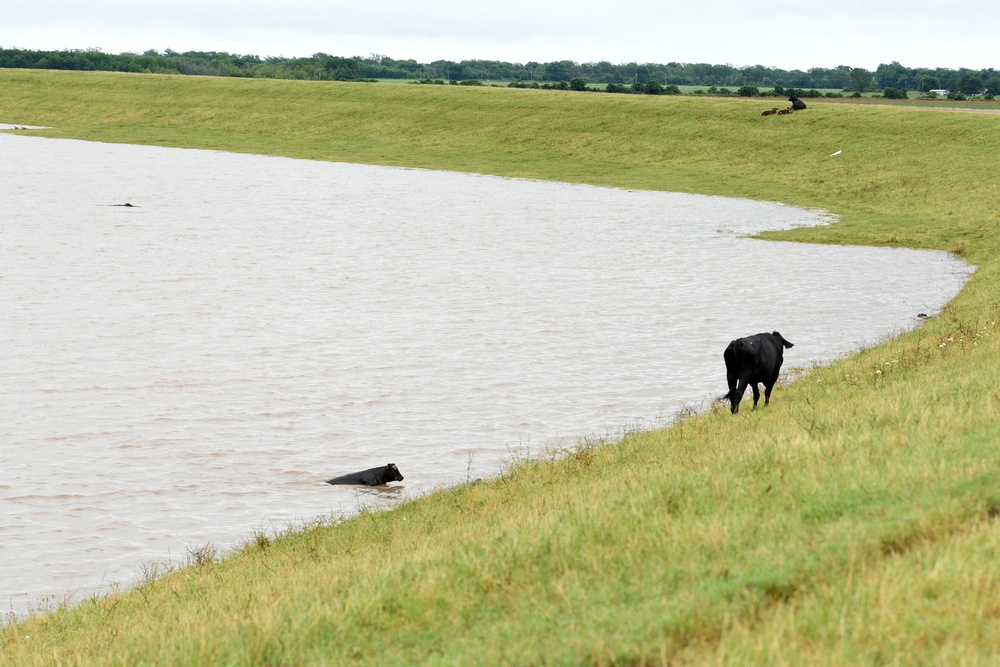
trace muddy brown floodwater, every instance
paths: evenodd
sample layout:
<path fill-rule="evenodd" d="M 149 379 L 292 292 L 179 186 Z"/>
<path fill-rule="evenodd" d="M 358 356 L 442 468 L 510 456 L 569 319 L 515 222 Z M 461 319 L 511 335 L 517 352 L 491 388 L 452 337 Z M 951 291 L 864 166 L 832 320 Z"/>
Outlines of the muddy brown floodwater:
<path fill-rule="evenodd" d="M 497 472 L 512 458 L 667 421 L 683 406 L 703 407 L 726 390 L 722 350 L 733 337 L 777 329 L 796 346 L 785 354 L 787 368 L 825 362 L 919 324 L 918 313 L 936 314 L 967 281 L 971 268 L 945 253 L 768 242 L 743 237 L 761 230 L 827 223 L 825 213 L 754 201 L 222 153 L 0 135 L 0 312 L 0 462 L 0 605 L 16 614 L 128 584 L 159 563 L 181 564 L 207 543 L 222 551 L 260 531 L 278 530 Z M 393 493 L 323 485 L 325 478 L 392 462 L 406 478 Z"/>

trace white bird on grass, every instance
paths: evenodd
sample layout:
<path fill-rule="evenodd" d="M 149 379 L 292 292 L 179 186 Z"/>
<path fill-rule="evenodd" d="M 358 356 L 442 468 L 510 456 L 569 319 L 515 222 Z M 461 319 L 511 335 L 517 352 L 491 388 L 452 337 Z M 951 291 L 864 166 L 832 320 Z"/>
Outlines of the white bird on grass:
<path fill-rule="evenodd" d="M 837 151 L 831 154 L 830 157 L 833 157 L 838 155 L 841 154 L 842 150 L 837 150 Z"/>

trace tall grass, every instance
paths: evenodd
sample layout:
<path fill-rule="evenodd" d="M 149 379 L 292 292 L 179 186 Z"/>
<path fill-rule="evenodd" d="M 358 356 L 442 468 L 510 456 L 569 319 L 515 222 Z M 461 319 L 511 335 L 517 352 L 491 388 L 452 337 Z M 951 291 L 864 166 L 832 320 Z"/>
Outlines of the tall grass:
<path fill-rule="evenodd" d="M 807 111 L 780 118 L 759 116 L 759 101 L 617 96 L 506 89 L 316 83 L 1 71 L 0 121 L 53 126 L 48 136 L 220 149 L 757 198 L 828 209 L 841 217 L 835 226 L 769 234 L 772 238 L 939 248 L 960 254 L 981 267 L 960 296 L 926 326 L 778 387 L 769 408 L 732 415 L 722 408 L 687 416 L 669 427 L 513 465 L 493 479 L 428 495 L 387 512 L 369 512 L 337 525 L 319 525 L 273 540 L 260 535 L 228 558 L 199 557 L 189 568 L 150 578 L 137 588 L 0 628 L 0 664 L 60 664 L 392 664 L 997 664 L 1000 651 L 1000 295 L 997 223 L 1000 195 L 993 173 L 1000 143 L 1000 117 L 814 102 Z M 733 279 L 752 279 L 754 269 L 734 269 Z"/>

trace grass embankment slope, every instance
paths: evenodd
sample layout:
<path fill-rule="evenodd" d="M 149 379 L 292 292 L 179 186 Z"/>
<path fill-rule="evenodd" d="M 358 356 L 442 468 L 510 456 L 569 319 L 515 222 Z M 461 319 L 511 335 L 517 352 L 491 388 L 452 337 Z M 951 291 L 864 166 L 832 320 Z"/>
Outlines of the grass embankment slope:
<path fill-rule="evenodd" d="M 0 71 L 0 121 L 52 125 L 50 136 L 231 150 L 757 198 L 828 209 L 842 217 L 835 226 L 768 235 L 808 241 L 899 245 L 955 251 L 981 268 L 957 300 L 924 327 L 781 387 L 767 410 L 711 410 L 664 430 L 627 435 L 622 442 L 580 449 L 559 460 L 526 461 L 483 483 L 431 494 L 395 509 L 273 540 L 261 537 L 224 561 L 202 562 L 123 593 L 0 628 L 2 664 L 344 664 L 375 661 L 391 664 L 1000 664 L 1000 416 L 1000 190 L 996 176 L 1000 116 L 812 103 L 806 112 L 761 119 L 762 104 L 742 100 L 625 96 L 429 86 L 392 86 Z M 727 280 L 746 280 L 781 267 L 735 267 Z"/>

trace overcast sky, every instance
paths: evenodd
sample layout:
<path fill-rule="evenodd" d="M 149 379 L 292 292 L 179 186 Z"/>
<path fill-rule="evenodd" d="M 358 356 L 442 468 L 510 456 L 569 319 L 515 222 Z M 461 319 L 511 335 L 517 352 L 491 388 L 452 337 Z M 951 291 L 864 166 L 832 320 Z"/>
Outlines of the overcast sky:
<path fill-rule="evenodd" d="M 870 69 L 895 60 L 908 67 L 1000 68 L 1000 1 L 987 0 L 634 0 L 554 2 L 547 0 L 514 0 L 466 2 L 451 0 L 351 0 L 174 0 L 154 4 L 130 0 L 29 0 L 5 5 L 0 16 L 0 48 L 55 49 L 100 49 L 108 53 L 203 50 L 267 56 L 301 57 L 320 52 L 343 56 L 378 54 L 417 61 L 481 59 L 515 62 L 570 60 L 578 62 L 675 62 L 774 66 L 785 70 L 845 65 Z"/>

